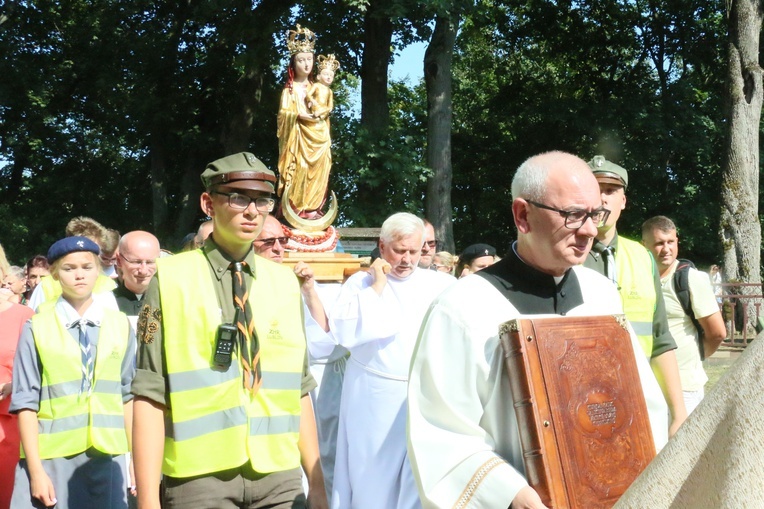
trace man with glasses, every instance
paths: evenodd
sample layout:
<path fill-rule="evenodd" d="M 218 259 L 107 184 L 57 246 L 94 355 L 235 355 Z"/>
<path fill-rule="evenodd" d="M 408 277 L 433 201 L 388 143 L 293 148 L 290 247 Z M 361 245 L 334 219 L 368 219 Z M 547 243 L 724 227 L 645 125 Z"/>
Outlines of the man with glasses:
<path fill-rule="evenodd" d="M 140 311 L 142 298 L 148 287 L 150 281 L 156 271 L 156 260 L 160 255 L 160 245 L 158 240 L 152 233 L 136 230 L 127 233 L 121 237 L 118 247 L 118 253 L 116 262 L 120 276 L 117 287 L 114 292 L 119 309 L 131 318 L 131 324 L 135 327 L 135 319 Z"/>
<path fill-rule="evenodd" d="M 194 247 L 199 248 L 203 246 L 205 241 L 209 236 L 211 234 L 213 225 L 211 220 L 207 220 L 200 224 L 194 237 Z"/>
<path fill-rule="evenodd" d="M 418 266 L 424 269 L 428 269 L 432 268 L 433 260 L 435 254 L 437 250 L 437 241 L 435 238 L 434 226 L 427 220 L 423 219 L 425 226 L 424 240 L 421 254 Z"/>
<path fill-rule="evenodd" d="M 671 437 L 687 417 L 675 351 L 677 347 L 669 329 L 659 275 L 654 259 L 647 249 L 639 243 L 618 235 L 615 227 L 626 204 L 625 191 L 628 185 L 628 172 L 623 168 L 598 154 L 588 164 L 598 183 L 603 206 L 610 211 L 609 216 L 598 229 L 596 238 L 584 265 L 608 277 L 620 293 L 625 313 L 638 337 L 644 354 L 648 359 L 659 380 L 672 417 L 670 432 Z"/>
<path fill-rule="evenodd" d="M 277 263 L 283 263 L 285 248 L 289 239 L 285 234 L 280 222 L 274 217 L 270 215 L 266 217 L 263 228 L 254 243 L 255 254 L 271 260 Z"/>
<path fill-rule="evenodd" d="M 616 288 L 598 273 L 580 266 L 588 253 L 599 224 L 607 219 L 608 213 L 602 206 L 597 184 L 584 161 L 568 153 L 550 152 L 530 158 L 519 167 L 512 182 L 512 211 L 518 237 L 505 258 L 471 276 L 459 280 L 432 303 L 422 325 L 409 373 L 408 426 L 408 448 L 423 507 L 482 507 L 540 509 L 545 507 L 524 476 L 523 456 L 504 355 L 499 339 L 499 325 L 522 315 L 550 314 L 572 316 L 585 316 L 623 313 Z M 657 448 L 663 447 L 667 439 L 667 410 L 657 383 L 632 331 L 631 338 Z"/>
<path fill-rule="evenodd" d="M 316 436 L 315 421 L 308 392 L 316 386 L 308 370 L 299 283 L 291 269 L 254 256 L 253 245 L 274 205 L 275 174 L 251 153 L 238 153 L 209 163 L 201 176 L 205 189 L 201 196 L 201 210 L 213 220 L 213 231 L 202 248 L 157 260 L 157 272 L 148 287 L 138 321 L 139 350 L 134 383 L 134 455 L 140 508 L 159 508 L 159 472 L 164 474 L 164 508 L 204 507 L 293 508 L 307 507 L 301 483 L 301 463 L 310 484 L 310 507 L 327 507 Z"/>

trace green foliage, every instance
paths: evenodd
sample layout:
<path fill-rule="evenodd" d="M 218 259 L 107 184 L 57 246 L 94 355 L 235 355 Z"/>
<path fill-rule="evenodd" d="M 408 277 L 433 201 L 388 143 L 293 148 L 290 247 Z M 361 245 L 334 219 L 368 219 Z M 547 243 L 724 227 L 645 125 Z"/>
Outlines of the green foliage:
<path fill-rule="evenodd" d="M 683 244 L 684 254 L 704 261 L 714 259 L 719 253 L 714 224 L 718 224 L 720 169 L 723 141 L 723 109 L 721 103 L 723 80 L 723 5 L 717 1 L 700 8 L 687 1 L 651 3 L 652 9 L 635 2 L 550 2 L 539 0 L 516 2 L 486 0 L 466 18 L 458 39 L 454 65 L 454 229 L 458 247 L 484 239 L 505 251 L 512 237 L 509 187 L 514 171 L 524 159 L 545 150 L 566 150 L 588 159 L 601 152 L 630 171 L 629 201 L 618 230 L 637 238 L 642 221 L 655 214 L 671 215 L 688 235 Z"/>
<path fill-rule="evenodd" d="M 276 112 L 285 72 L 283 37 L 296 20 L 319 33 L 318 53 L 335 53 L 343 64 L 335 86 L 335 109 L 332 119 L 334 165 L 330 184 L 339 197 L 342 225 L 376 226 L 389 214 L 403 209 L 422 214 L 426 176 L 426 99 L 422 84 L 390 83 L 387 97 L 391 117 L 386 132 L 373 136 L 360 128 L 358 91 L 365 13 L 371 0 L 166 2 L 115 0 L 14 2 L 0 20 L 0 204 L 1 241 L 14 263 L 47 249 L 73 215 L 89 215 L 121 231 L 140 228 L 156 231 L 167 246 L 195 227 L 199 173 L 205 164 L 231 150 L 249 149 L 274 168 L 277 160 Z M 683 255 L 705 265 L 719 259 L 718 239 L 720 170 L 725 132 L 723 92 L 726 21 L 724 2 L 595 0 L 481 0 L 477 2 L 374 0 L 378 12 L 394 21 L 393 50 L 430 38 L 433 15 L 458 9 L 463 17 L 453 67 L 453 132 L 452 136 L 454 231 L 458 250 L 473 242 L 486 241 L 505 252 L 514 236 L 509 186 L 515 169 L 529 156 L 551 149 L 567 150 L 588 159 L 600 152 L 630 170 L 629 201 L 618 230 L 636 238 L 643 220 L 655 214 L 669 215 L 679 224 Z"/>
<path fill-rule="evenodd" d="M 371 227 L 380 225 L 385 218 L 395 212 L 406 211 L 422 215 L 425 184 L 429 171 L 424 165 L 425 154 L 421 140 L 424 136 L 424 93 L 421 86 L 414 90 L 401 82 L 392 82 L 389 90 L 392 116 L 389 135 L 382 139 L 376 137 L 362 128 L 357 118 L 338 115 L 336 109 L 333 118 L 333 168 L 330 185 L 340 198 L 341 213 L 339 223 L 344 226 Z M 363 187 L 374 190 L 373 200 L 359 199 Z"/>

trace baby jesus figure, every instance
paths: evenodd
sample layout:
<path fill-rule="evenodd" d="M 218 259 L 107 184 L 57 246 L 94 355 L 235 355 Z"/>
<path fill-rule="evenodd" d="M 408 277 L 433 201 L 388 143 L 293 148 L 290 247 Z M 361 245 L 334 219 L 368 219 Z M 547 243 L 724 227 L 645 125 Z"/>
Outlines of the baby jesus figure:
<path fill-rule="evenodd" d="M 327 120 L 333 108 L 333 93 L 329 87 L 332 84 L 336 70 L 341 66 L 335 58 L 333 54 L 327 56 L 319 55 L 318 60 L 318 68 L 317 81 L 309 86 L 306 99 L 308 108 L 314 118 L 321 120 Z"/>

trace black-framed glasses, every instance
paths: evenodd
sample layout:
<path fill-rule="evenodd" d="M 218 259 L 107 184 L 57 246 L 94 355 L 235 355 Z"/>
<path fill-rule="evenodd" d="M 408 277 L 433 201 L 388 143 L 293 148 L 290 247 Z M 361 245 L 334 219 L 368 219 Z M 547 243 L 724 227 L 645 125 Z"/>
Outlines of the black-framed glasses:
<path fill-rule="evenodd" d="M 438 240 L 431 240 L 429 241 L 424 241 L 423 245 L 423 249 L 427 248 L 427 250 L 434 249 L 436 248 Z"/>
<path fill-rule="evenodd" d="M 156 268 L 156 259 L 144 260 L 131 260 L 126 257 L 121 253 L 119 253 L 119 257 L 120 257 L 130 266 L 139 267 L 145 264 L 148 268 Z"/>
<path fill-rule="evenodd" d="M 570 229 L 578 229 L 585 223 L 587 219 L 591 219 L 596 226 L 600 226 L 606 222 L 609 216 L 611 211 L 602 207 L 589 212 L 583 209 L 565 210 L 558 209 L 544 204 L 529 200 L 525 200 L 530 204 L 536 207 L 556 212 L 560 214 L 564 218 L 565 226 Z"/>
<path fill-rule="evenodd" d="M 288 243 L 289 237 L 284 236 L 282 237 L 277 237 L 261 239 L 256 239 L 255 242 L 262 243 L 263 246 L 270 248 L 274 246 L 277 240 L 283 247 Z"/>
<path fill-rule="evenodd" d="M 228 198 L 228 203 L 231 208 L 239 210 L 244 210 L 249 207 L 250 203 L 254 203 L 257 210 L 261 212 L 272 212 L 275 205 L 275 201 L 273 198 L 265 197 L 258 197 L 252 198 L 246 195 L 237 193 L 228 193 L 215 190 L 210 193 L 225 196 Z"/>

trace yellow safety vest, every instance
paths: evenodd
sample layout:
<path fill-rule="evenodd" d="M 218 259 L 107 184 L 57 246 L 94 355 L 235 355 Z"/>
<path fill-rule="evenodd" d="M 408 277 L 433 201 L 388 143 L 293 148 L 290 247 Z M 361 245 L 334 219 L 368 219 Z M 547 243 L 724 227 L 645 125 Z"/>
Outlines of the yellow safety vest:
<path fill-rule="evenodd" d="M 656 294 L 654 280 L 654 263 L 651 255 L 644 246 L 634 241 L 619 236 L 616 257 L 617 277 L 621 295 L 624 311 L 636 334 L 643 350 L 648 359 L 652 357 L 653 345 L 653 318 L 656 307 Z"/>
<path fill-rule="evenodd" d="M 94 368 L 93 394 L 80 393 L 82 378 L 82 364 L 80 347 L 52 308 L 33 315 L 32 326 L 38 355 L 43 368 L 41 375 L 40 406 L 38 411 L 39 451 L 41 459 L 65 457 L 81 453 L 92 447 L 106 454 L 120 455 L 128 452 L 121 384 L 121 366 L 127 350 L 129 334 L 129 323 L 124 313 L 105 309 L 99 333 Z"/>
<path fill-rule="evenodd" d="M 267 473 L 297 468 L 301 462 L 298 447 L 302 374 L 306 345 L 303 326 L 299 285 L 291 270 L 269 261 L 257 258 L 256 278 L 249 289 L 250 305 L 255 317 L 255 329 L 259 340 L 262 386 L 255 396 L 245 389 L 238 355 L 234 355 L 232 364 L 226 372 L 211 368 L 218 326 L 221 322 L 221 309 L 217 299 L 207 260 L 200 249 L 158 260 L 158 276 L 163 322 L 163 343 L 169 393 L 169 420 L 166 424 L 166 436 L 162 471 L 165 475 L 182 478 L 206 474 L 239 467 L 249 461 L 256 472 Z"/>
<path fill-rule="evenodd" d="M 51 276 L 45 276 L 41 278 L 39 285 L 41 284 L 44 297 L 43 303 L 57 300 L 57 299 L 62 293 L 62 288 L 60 282 Z M 102 293 L 114 290 L 117 287 L 117 283 L 111 278 L 102 273 L 98 277 L 92 293 Z"/>

